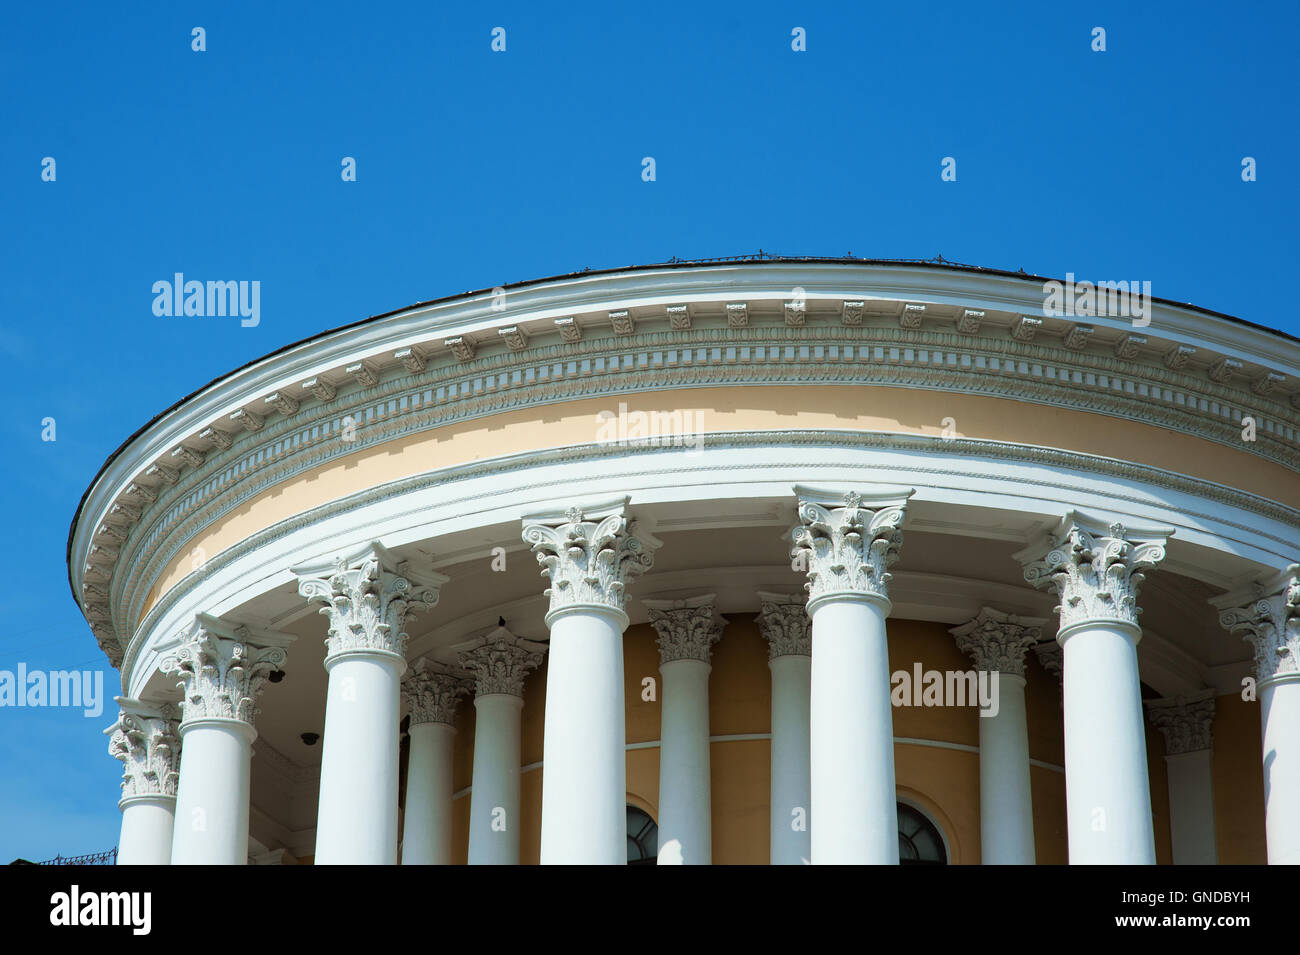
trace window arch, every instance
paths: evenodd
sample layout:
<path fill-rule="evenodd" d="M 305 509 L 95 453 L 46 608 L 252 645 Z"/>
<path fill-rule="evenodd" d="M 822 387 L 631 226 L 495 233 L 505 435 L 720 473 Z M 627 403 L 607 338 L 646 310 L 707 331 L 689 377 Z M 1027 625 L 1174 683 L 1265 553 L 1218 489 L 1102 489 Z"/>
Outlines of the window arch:
<path fill-rule="evenodd" d="M 943 837 L 937 826 L 921 811 L 910 805 L 901 802 L 897 804 L 900 864 L 925 865 L 947 865 L 947 854 Z"/>
<path fill-rule="evenodd" d="M 627 833 L 627 864 L 632 865 L 657 865 L 658 835 L 657 824 L 645 811 L 635 806 L 626 805 Z"/>

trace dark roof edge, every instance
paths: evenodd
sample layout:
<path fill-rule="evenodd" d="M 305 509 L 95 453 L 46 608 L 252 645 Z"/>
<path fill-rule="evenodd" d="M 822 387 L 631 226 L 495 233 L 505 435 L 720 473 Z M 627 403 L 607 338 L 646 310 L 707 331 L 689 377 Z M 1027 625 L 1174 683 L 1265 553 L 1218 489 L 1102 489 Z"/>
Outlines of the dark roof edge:
<path fill-rule="evenodd" d="M 671 259 L 667 262 L 598 269 L 589 269 L 504 284 L 498 287 L 508 290 L 582 277 L 670 268 L 691 268 L 716 265 L 782 264 L 848 264 L 882 266 L 922 266 L 939 269 L 1046 282 L 1060 280 L 1019 270 L 1013 271 L 952 262 L 939 256 L 934 259 L 895 259 L 844 257 L 785 256 L 766 253 L 759 250 L 758 254 L 700 259 Z M 74 537 L 87 499 L 101 477 L 126 448 L 157 422 L 212 386 L 235 374 L 278 355 L 334 334 L 405 312 L 493 291 L 494 287 L 468 291 L 407 305 L 326 330 L 283 346 L 250 361 L 204 384 L 154 416 L 126 439 L 109 455 L 81 496 L 70 526 L 66 549 L 69 586 L 80 607 L 72 580 L 71 551 Z M 1215 318 L 1226 320 L 1300 344 L 1300 338 L 1239 317 L 1182 302 L 1153 296 L 1152 301 L 1185 309 Z"/>

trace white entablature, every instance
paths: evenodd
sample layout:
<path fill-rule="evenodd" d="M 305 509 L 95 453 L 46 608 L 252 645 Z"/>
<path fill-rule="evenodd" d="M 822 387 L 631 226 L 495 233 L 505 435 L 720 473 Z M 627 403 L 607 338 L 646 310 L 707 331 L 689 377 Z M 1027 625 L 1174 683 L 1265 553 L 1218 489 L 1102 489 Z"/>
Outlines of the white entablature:
<path fill-rule="evenodd" d="M 922 265 L 768 262 L 594 273 L 509 288 L 503 298 L 486 292 L 418 306 L 320 336 L 246 367 L 195 394 L 127 443 L 93 484 L 73 529 L 69 575 L 84 612 L 111 658 L 125 642 L 164 566 L 199 532 L 252 496 L 345 454 L 446 424 L 533 405 L 674 388 L 767 384 L 861 384 L 990 395 L 1143 421 L 1291 466 L 1300 466 L 1295 382 L 1300 382 L 1300 349 L 1290 340 L 1256 327 L 1169 303 L 1155 303 L 1149 327 L 1102 317 L 1087 320 L 1042 317 L 1030 341 L 1016 334 L 1022 318 L 1043 312 L 1042 279 Z M 957 441 L 926 448 L 924 469 L 974 456 L 1046 463 L 1140 482 L 1149 477 L 1140 463 L 1090 462 L 1045 448 L 1005 448 L 986 441 Z M 1298 522 L 1290 509 L 1222 487 L 1191 488 L 1181 475 L 1159 475 L 1156 481 L 1255 513 L 1255 519 L 1231 522 L 1253 532 L 1261 514 L 1282 551 L 1293 543 Z M 362 426 L 356 442 L 329 441 L 350 419 Z M 1248 415 L 1256 422 L 1257 441 L 1240 442 L 1241 420 Z M 594 459 L 601 451 L 575 448 L 568 457 Z M 889 436 L 891 449 L 907 450 L 907 436 Z M 732 436 L 718 435 L 710 441 L 725 448 Z"/>

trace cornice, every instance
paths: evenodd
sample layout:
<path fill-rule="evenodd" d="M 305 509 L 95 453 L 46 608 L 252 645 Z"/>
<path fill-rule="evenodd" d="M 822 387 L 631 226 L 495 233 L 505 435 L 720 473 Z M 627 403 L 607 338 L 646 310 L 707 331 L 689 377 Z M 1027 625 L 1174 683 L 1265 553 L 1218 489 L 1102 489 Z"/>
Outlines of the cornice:
<path fill-rule="evenodd" d="M 1153 404 L 1153 386 L 1090 371 L 997 356 L 888 343 L 902 332 L 877 328 L 883 339 L 877 342 L 789 338 L 816 332 L 828 337 L 835 330 L 800 328 L 739 329 L 740 333 L 767 335 L 762 344 L 745 345 L 727 338 L 731 331 L 699 329 L 627 337 L 622 347 L 595 343 L 539 349 L 530 364 L 534 373 L 516 368 L 518 387 L 492 388 L 507 371 L 485 368 L 437 386 L 417 380 L 430 372 L 400 375 L 354 395 L 358 405 L 339 395 L 321 405 L 303 405 L 290 417 L 232 439 L 228 449 L 210 448 L 196 467 L 174 468 L 150 491 L 136 490 L 105 519 L 89 561 L 97 572 L 82 575 L 83 610 L 91 623 L 112 629 L 118 625 L 113 608 L 125 582 L 113 577 L 120 558 L 137 567 L 140 555 L 182 525 L 210 518 L 209 502 L 233 495 L 241 501 L 298 473 L 344 455 L 414 433 L 507 410 L 595 395 L 617 395 L 650 390 L 737 384 L 879 384 L 993 395 L 1131 418 L 1239 446 L 1237 426 L 1201 420 L 1178 408 L 1177 391 L 1161 391 L 1169 407 Z M 663 341 L 685 334 L 705 335 L 689 351 L 663 348 Z M 348 415 L 361 424 L 353 441 L 335 439 Z M 1281 462 L 1300 469 L 1300 456 L 1274 440 Z M 1206 404 L 1222 418 L 1226 406 Z M 569 376 L 551 374 L 558 363 Z M 609 374 L 617 357 L 620 374 Z M 567 353 L 570 348 L 588 348 L 587 352 Z M 449 399 L 452 390 L 468 396 Z"/>
<path fill-rule="evenodd" d="M 871 450 L 940 453 L 939 465 L 915 465 L 914 473 L 957 480 L 983 477 L 963 464 L 963 459 L 983 459 L 1016 464 L 1030 464 L 1111 478 L 1184 494 L 1249 512 L 1300 530 L 1300 511 L 1257 495 L 1149 466 L 1078 453 L 1004 442 L 881 433 L 814 430 L 774 432 L 734 432 L 703 435 L 701 450 L 759 447 L 840 447 Z M 128 673 L 146 637 L 177 601 L 204 581 L 205 577 L 277 540 L 322 521 L 430 488 L 452 489 L 459 481 L 480 477 L 509 475 L 547 465 L 580 463 L 591 464 L 628 455 L 672 453 L 651 441 L 616 445 L 594 443 L 512 455 L 434 470 L 374 487 L 300 513 L 256 533 L 218 555 L 161 595 L 129 639 L 122 671 Z M 133 599 L 142 599 L 189 538 L 187 533 L 132 568 Z M 1211 513 L 1164 504 L 1191 520 L 1214 522 L 1266 538 L 1292 551 L 1296 539 L 1275 536 Z M 1048 473 L 1039 479 L 1023 478 L 1017 483 L 1050 496 L 1061 496 L 1057 477 Z M 243 498 L 233 495 L 222 499 L 207 519 L 214 520 L 242 505 Z M 1125 493 L 1117 487 L 1109 497 L 1139 506 L 1149 505 L 1149 496 Z M 479 502 L 475 494 L 448 499 L 447 506 L 473 506 Z M 628 476 L 633 479 L 660 474 L 652 460 L 643 469 Z M 520 490 L 553 490 L 549 484 L 523 483 Z M 678 460 L 676 473 L 684 480 L 688 471 Z M 818 461 L 809 460 L 809 473 L 817 472 Z M 419 516 L 418 506 L 409 514 L 413 520 Z M 863 480 L 869 480 L 869 466 L 865 467 Z"/>
<path fill-rule="evenodd" d="M 1004 275 L 936 272 L 922 267 L 781 263 L 762 267 L 715 266 L 573 278 L 515 291 L 504 309 L 489 294 L 409 309 L 293 346 L 214 383 L 158 418 L 113 459 L 82 502 L 70 548 L 70 578 L 84 611 L 93 619 L 85 586 L 105 583 L 122 537 L 135 537 L 140 519 L 166 512 L 167 502 L 217 492 L 270 464 L 320 438 L 324 426 L 338 427 L 346 414 L 367 425 L 414 403 L 427 428 L 512 408 L 591 395 L 720 384 L 852 383 L 925 388 L 997 395 L 1132 418 L 1228 444 L 1300 469 L 1293 383 L 1300 380 L 1300 352 L 1279 336 L 1167 304 L 1157 305 L 1151 325 L 1135 336 L 1129 323 L 1098 317 L 1088 322 L 1094 333 L 1078 336 L 1078 321 L 1047 317 L 1031 342 L 1016 341 L 1011 335 L 1024 311 L 1042 310 L 1042 284 Z M 790 287 L 805 289 L 800 325 L 785 324 Z M 1239 440 L 1241 415 L 1256 417 L 1257 439 L 1250 448 Z M 1178 345 L 1196 349 L 1181 367 L 1166 367 L 1165 356 Z M 725 313 L 737 298 L 746 306 L 746 324 L 732 327 Z M 579 340 L 564 344 L 558 318 L 571 318 Z M 899 327 L 900 317 L 923 302 L 917 327 Z M 1209 378 L 1228 356 L 1236 363 L 1223 383 Z M 666 353 L 689 346 L 696 353 L 675 361 Z M 633 321 L 621 326 L 611 317 L 625 314 Z"/>

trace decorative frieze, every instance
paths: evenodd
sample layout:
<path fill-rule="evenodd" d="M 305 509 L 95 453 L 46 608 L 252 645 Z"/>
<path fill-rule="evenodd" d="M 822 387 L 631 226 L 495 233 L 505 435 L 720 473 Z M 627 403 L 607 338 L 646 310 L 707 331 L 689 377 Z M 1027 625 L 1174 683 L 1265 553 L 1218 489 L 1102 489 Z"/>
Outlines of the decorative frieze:
<path fill-rule="evenodd" d="M 1041 641 L 1043 620 L 1021 618 L 984 606 L 972 620 L 949 631 L 953 636 L 960 651 L 972 657 L 978 670 L 1025 678 L 1025 653 Z"/>
<path fill-rule="evenodd" d="M 473 341 L 464 336 L 455 336 L 444 339 L 444 344 L 456 359 L 463 363 L 473 360 L 475 353 L 475 347 Z"/>
<path fill-rule="evenodd" d="M 1075 351 L 1082 351 L 1088 346 L 1095 331 L 1095 327 L 1087 324 L 1073 323 L 1063 338 L 1063 343 L 1066 348 Z"/>
<path fill-rule="evenodd" d="M 401 694 L 409 709 L 411 724 L 440 723 L 454 725 L 457 706 L 460 699 L 471 691 L 472 683 L 467 677 L 430 663 L 427 659 L 421 658 L 414 663 L 403 676 L 401 683 Z"/>
<path fill-rule="evenodd" d="M 120 708 L 117 721 L 104 732 L 110 736 L 108 753 L 123 763 L 122 800 L 142 796 L 176 797 L 181 746 L 178 730 L 178 712 L 173 704 L 148 704 L 122 697 L 117 697 Z"/>
<path fill-rule="evenodd" d="M 179 463 L 186 464 L 194 468 L 198 467 L 203 463 L 204 457 L 202 453 L 184 445 L 180 445 L 171 452 L 172 457 Z"/>
<path fill-rule="evenodd" d="M 647 599 L 642 600 L 656 633 L 661 665 L 679 660 L 693 660 L 710 663 L 712 645 L 719 640 L 726 623 L 715 611 L 715 594 L 707 594 L 683 600 Z"/>
<path fill-rule="evenodd" d="M 1234 374 L 1242 369 L 1244 363 L 1224 356 L 1209 366 L 1207 374 L 1211 381 L 1218 383 L 1227 382 Z"/>
<path fill-rule="evenodd" d="M 966 335 L 973 335 L 978 333 L 986 313 L 982 310 L 964 309 L 957 320 L 957 331 Z"/>
<path fill-rule="evenodd" d="M 212 446 L 220 450 L 227 450 L 233 445 L 233 439 L 230 434 L 214 427 L 209 427 L 202 430 L 199 437 L 210 442 Z"/>
<path fill-rule="evenodd" d="M 393 358 L 400 361 L 409 373 L 416 374 L 424 371 L 427 366 L 427 361 L 423 355 L 414 348 L 408 347 L 394 352 Z"/>
<path fill-rule="evenodd" d="M 1193 695 L 1145 701 L 1149 722 L 1160 731 L 1166 740 L 1166 755 L 1171 756 L 1213 749 L 1212 729 L 1216 706 L 1215 690 L 1211 689 Z"/>
<path fill-rule="evenodd" d="M 748 326 L 748 312 L 746 303 L 729 303 L 725 306 L 728 328 L 743 328 Z"/>
<path fill-rule="evenodd" d="M 434 607 L 439 600 L 439 587 L 449 579 L 439 574 L 427 573 L 416 578 L 407 566 L 376 541 L 355 555 L 337 558 L 327 563 L 293 568 L 299 579 L 299 594 L 309 601 L 324 603 L 319 612 L 329 619 L 326 660 L 345 653 L 372 652 L 395 654 L 405 660 L 407 640 L 405 625 L 409 613 Z"/>
<path fill-rule="evenodd" d="M 203 719 L 232 719 L 252 724 L 257 711 L 256 703 L 272 672 L 280 668 L 286 659 L 286 648 L 293 638 L 289 636 L 225 623 L 207 615 L 199 614 L 192 630 L 183 637 L 179 646 L 164 655 L 159 668 L 165 674 L 176 677 L 183 691 L 181 726 Z"/>
<path fill-rule="evenodd" d="M 802 300 L 788 301 L 784 303 L 784 322 L 787 327 L 799 327 L 805 324 L 807 312 L 806 303 Z"/>
<path fill-rule="evenodd" d="M 151 465 L 146 469 L 145 474 L 148 477 L 153 477 L 168 485 L 174 485 L 178 479 L 178 470 L 161 463 L 156 463 Z"/>
<path fill-rule="evenodd" d="M 1293 564 L 1270 579 L 1258 582 L 1246 591 L 1227 594 L 1210 602 L 1220 613 L 1220 623 L 1228 631 L 1250 642 L 1254 652 L 1256 680 L 1262 685 L 1283 680 L 1300 680 L 1300 564 Z"/>
<path fill-rule="evenodd" d="M 759 592 L 760 612 L 756 618 L 762 637 L 769 645 L 769 660 L 792 655 L 811 656 L 811 619 L 807 613 L 806 599 L 800 596 Z"/>
<path fill-rule="evenodd" d="M 1013 338 L 1018 341 L 1027 342 L 1033 341 L 1037 331 L 1043 324 L 1043 319 L 1034 317 L 1021 315 L 1013 324 L 1011 333 Z"/>
<path fill-rule="evenodd" d="M 615 334 L 623 336 L 632 335 L 635 330 L 635 322 L 629 311 L 625 310 L 609 311 L 608 316 Z"/>
<path fill-rule="evenodd" d="M 331 401 L 336 396 L 336 389 L 329 381 L 318 376 L 303 381 L 300 386 L 303 390 L 308 391 L 320 401 Z"/>
<path fill-rule="evenodd" d="M 264 404 L 275 409 L 284 415 L 291 415 L 297 412 L 299 405 L 298 400 L 283 392 L 277 392 L 267 396 L 264 400 Z"/>
<path fill-rule="evenodd" d="M 649 535 L 638 535 L 638 527 L 625 516 L 626 503 L 624 499 L 616 504 L 591 508 L 571 507 L 561 515 L 538 515 L 524 519 L 523 540 L 531 546 L 550 583 L 545 593 L 550 599 L 550 612 L 583 605 L 602 605 L 621 612 L 624 608 L 626 583 L 634 576 L 649 570 L 653 563 L 652 550 L 659 542 Z"/>
<path fill-rule="evenodd" d="M 369 361 L 364 360 L 345 366 L 345 373 L 352 376 L 362 386 L 368 388 L 376 386 L 379 381 L 378 372 Z"/>
<path fill-rule="evenodd" d="M 567 344 L 573 344 L 581 341 L 581 328 L 574 317 L 559 318 L 555 320 L 555 325 L 562 341 Z"/>
<path fill-rule="evenodd" d="M 264 419 L 256 413 L 248 409 L 240 409 L 228 416 L 230 421 L 250 433 L 261 431 L 264 426 Z"/>
<path fill-rule="evenodd" d="M 1282 374 L 1273 372 L 1268 372 L 1263 376 L 1257 379 L 1251 384 L 1251 389 L 1254 394 L 1262 396 L 1267 396 L 1276 393 L 1277 387 L 1286 381 L 1286 376 Z"/>
<path fill-rule="evenodd" d="M 1119 339 L 1115 346 L 1115 357 L 1125 360 L 1132 360 L 1138 358 L 1141 353 L 1141 348 L 1147 344 L 1146 336 L 1131 334 L 1126 334 Z"/>
<path fill-rule="evenodd" d="M 529 673 L 541 664 L 547 646 L 517 636 L 504 627 L 500 627 L 457 654 L 460 664 L 470 672 L 474 679 L 475 697 L 498 694 L 522 697 L 524 681 Z"/>
<path fill-rule="evenodd" d="M 528 336 L 522 327 L 516 325 L 499 329 L 498 334 L 507 347 L 513 351 L 521 351 L 527 348 L 528 342 Z"/>
<path fill-rule="evenodd" d="M 857 327 L 862 326 L 865 307 L 865 302 L 861 300 L 846 300 L 842 302 L 841 319 L 842 324 L 847 327 Z"/>
<path fill-rule="evenodd" d="M 796 486 L 798 517 L 801 523 L 793 529 L 791 555 L 796 565 L 807 569 L 809 602 L 835 595 L 862 595 L 887 599 L 888 569 L 898 558 L 902 542 L 901 526 L 904 518 L 906 501 L 914 491 L 863 494 L 857 491 L 835 492 Z"/>
<path fill-rule="evenodd" d="M 1048 539 L 1046 547 L 1031 547 L 1016 555 L 1024 567 L 1024 578 L 1036 587 L 1053 591 L 1061 600 L 1057 608 L 1061 630 L 1088 622 L 1112 623 L 1139 629 L 1137 599 L 1145 568 L 1152 568 L 1164 559 L 1167 539 L 1174 532 L 1169 529 L 1129 529 L 1117 521 L 1107 525 L 1071 511 Z"/>
<path fill-rule="evenodd" d="M 670 327 L 674 330 L 684 330 L 692 328 L 691 316 L 687 305 L 671 305 L 666 307 L 666 313 L 669 320 Z"/>
<path fill-rule="evenodd" d="M 900 327 L 904 329 L 917 329 L 921 328 L 926 312 L 926 306 L 922 304 L 909 304 L 904 304 L 903 309 L 900 315 Z"/>
<path fill-rule="evenodd" d="M 1192 355 L 1196 354 L 1197 350 L 1194 346 L 1176 345 L 1164 353 L 1164 364 L 1172 370 L 1178 370 L 1184 368 Z"/>

